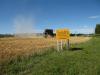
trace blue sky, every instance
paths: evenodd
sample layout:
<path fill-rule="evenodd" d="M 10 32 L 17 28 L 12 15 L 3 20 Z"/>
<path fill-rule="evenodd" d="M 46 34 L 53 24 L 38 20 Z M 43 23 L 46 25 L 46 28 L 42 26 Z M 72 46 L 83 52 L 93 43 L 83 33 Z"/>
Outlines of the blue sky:
<path fill-rule="evenodd" d="M 22 30 L 22 32 L 32 32 L 32 30 L 36 32 L 41 32 L 46 28 L 51 28 L 55 30 L 57 29 L 64 28 L 68 28 L 73 33 L 93 33 L 94 31 L 95 25 L 98 23 L 100 23 L 100 0 L 0 0 L 0 34 L 7 33 L 15 33 Z"/>

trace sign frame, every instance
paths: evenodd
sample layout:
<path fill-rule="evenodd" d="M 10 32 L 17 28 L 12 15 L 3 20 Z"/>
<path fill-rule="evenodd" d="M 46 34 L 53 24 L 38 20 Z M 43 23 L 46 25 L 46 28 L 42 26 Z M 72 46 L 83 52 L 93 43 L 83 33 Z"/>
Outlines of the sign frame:
<path fill-rule="evenodd" d="M 70 37 L 70 31 L 67 29 L 60 29 L 56 30 L 56 39 L 59 40 L 68 40 Z"/>

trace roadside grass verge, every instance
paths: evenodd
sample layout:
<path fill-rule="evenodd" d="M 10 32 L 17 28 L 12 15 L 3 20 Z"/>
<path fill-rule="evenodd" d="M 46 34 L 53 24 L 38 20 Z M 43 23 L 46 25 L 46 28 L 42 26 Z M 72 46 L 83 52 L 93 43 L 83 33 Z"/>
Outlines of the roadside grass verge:
<path fill-rule="evenodd" d="M 28 57 L 18 57 L 15 59 L 11 60 L 7 63 L 3 63 L 1 66 L 0 64 L 1 68 L 0 75 L 100 75 L 100 38 L 98 37 L 93 37 L 91 40 L 84 43 L 78 44 L 73 44 L 73 46 L 70 50 L 66 50 L 66 48 L 63 49 L 65 50 L 58 52 L 56 52 L 58 51 L 52 48 L 48 50 L 44 53 L 42 54 L 38 54 L 32 55 Z"/>

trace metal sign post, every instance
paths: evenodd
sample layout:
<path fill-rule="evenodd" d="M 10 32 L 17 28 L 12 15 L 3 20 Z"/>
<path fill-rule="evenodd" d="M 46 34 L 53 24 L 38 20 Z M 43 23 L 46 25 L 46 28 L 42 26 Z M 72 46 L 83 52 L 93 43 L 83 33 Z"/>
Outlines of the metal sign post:
<path fill-rule="evenodd" d="M 60 40 L 57 40 L 57 49 L 58 51 L 63 50 L 63 41 L 62 40 L 58 41 Z"/>
<path fill-rule="evenodd" d="M 70 47 L 70 42 L 68 38 L 67 44 L 67 48 L 69 51 Z"/>
<path fill-rule="evenodd" d="M 61 39 L 61 50 L 63 50 L 63 41 Z"/>
<path fill-rule="evenodd" d="M 57 39 L 57 49 L 59 52 L 59 41 Z"/>

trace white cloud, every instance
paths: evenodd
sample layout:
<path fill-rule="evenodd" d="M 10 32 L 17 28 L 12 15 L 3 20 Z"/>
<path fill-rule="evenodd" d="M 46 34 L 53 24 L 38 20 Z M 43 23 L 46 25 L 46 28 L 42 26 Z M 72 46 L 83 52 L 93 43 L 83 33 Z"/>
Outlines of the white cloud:
<path fill-rule="evenodd" d="M 76 33 L 89 34 L 94 33 L 94 28 L 79 28 L 75 29 L 73 29 L 72 28 L 71 33 Z"/>
<path fill-rule="evenodd" d="M 100 18 L 100 16 L 91 16 L 87 18 L 94 19 Z"/>
<path fill-rule="evenodd" d="M 94 27 L 93 27 L 90 25 L 83 25 L 73 28 L 69 29 L 71 30 L 71 33 L 78 33 L 76 34 L 80 33 L 85 34 L 89 34 L 94 33 L 95 30 Z"/>
<path fill-rule="evenodd" d="M 90 26 L 84 25 L 83 28 L 88 28 Z"/>

